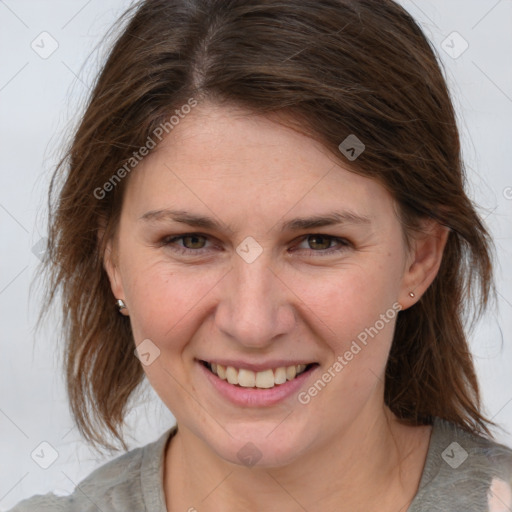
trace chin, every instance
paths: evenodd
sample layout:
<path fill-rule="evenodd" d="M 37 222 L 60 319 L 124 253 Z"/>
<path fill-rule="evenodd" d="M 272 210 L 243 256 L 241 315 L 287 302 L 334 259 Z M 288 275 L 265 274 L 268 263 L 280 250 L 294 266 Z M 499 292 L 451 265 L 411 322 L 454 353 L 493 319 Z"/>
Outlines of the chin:
<path fill-rule="evenodd" d="M 217 438 L 213 439 L 203 438 L 204 440 L 217 455 L 223 459 L 239 466 L 264 468 L 281 467 L 291 463 L 298 458 L 310 441 L 306 436 L 301 436 L 295 425 L 292 432 L 285 428 L 285 423 L 268 425 L 258 424 L 248 425 L 237 425 L 227 429 L 231 436 L 225 432 L 221 439 Z"/>

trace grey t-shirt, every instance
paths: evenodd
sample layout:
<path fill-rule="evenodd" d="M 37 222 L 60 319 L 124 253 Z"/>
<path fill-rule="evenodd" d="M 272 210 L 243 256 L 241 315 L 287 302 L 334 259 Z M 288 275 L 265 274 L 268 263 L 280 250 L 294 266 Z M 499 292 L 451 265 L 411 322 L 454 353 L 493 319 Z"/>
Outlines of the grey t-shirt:
<path fill-rule="evenodd" d="M 407 512 L 512 512 L 512 449 L 479 436 L 468 433 L 446 420 L 435 417 L 428 451 L 418 491 Z M 166 512 L 163 484 L 163 465 L 166 442 L 177 430 L 173 427 L 165 432 L 158 440 L 130 451 L 96 469 L 78 485 L 72 494 L 64 497 L 51 494 L 39 495 L 22 501 L 8 512 Z"/>

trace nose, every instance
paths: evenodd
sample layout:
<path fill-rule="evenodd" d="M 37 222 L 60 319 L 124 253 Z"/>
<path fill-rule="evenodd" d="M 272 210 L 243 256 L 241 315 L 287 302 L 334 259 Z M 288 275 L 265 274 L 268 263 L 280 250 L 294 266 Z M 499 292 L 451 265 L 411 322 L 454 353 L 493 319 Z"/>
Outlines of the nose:
<path fill-rule="evenodd" d="M 266 250 L 254 262 L 248 263 L 236 255 L 234 256 L 233 267 L 224 281 L 220 301 L 216 309 L 215 318 L 216 327 L 226 336 L 247 348 L 254 348 L 263 349 L 270 345 L 281 336 L 293 332 L 296 322 L 296 317 L 293 305 L 293 294 L 277 271 L 270 267 Z"/>

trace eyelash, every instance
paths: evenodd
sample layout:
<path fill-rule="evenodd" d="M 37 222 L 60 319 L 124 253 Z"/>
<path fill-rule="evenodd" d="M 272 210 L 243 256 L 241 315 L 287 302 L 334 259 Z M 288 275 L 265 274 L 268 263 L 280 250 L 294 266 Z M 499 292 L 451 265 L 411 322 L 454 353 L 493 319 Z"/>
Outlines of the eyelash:
<path fill-rule="evenodd" d="M 334 253 L 339 253 L 344 251 L 348 248 L 353 247 L 351 243 L 346 239 L 320 233 L 311 233 L 303 236 L 300 242 L 307 241 L 309 237 L 316 237 L 328 239 L 331 242 L 338 242 L 341 246 L 338 248 L 330 248 L 322 250 L 305 249 L 315 256 L 313 257 L 330 255 Z M 177 240 L 182 240 L 186 237 L 200 237 L 209 240 L 209 236 L 199 233 L 187 233 L 177 236 L 165 237 L 160 241 L 159 246 L 163 246 L 168 247 L 179 254 L 199 255 L 208 250 L 207 248 L 193 249 L 186 248 L 173 245 Z"/>

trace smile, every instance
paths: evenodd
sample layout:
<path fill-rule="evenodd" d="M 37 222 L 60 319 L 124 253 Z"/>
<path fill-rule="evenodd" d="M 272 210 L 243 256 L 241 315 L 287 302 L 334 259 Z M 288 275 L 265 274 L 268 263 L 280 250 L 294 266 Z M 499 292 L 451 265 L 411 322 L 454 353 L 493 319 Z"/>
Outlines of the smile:
<path fill-rule="evenodd" d="M 310 369 L 311 367 L 316 366 L 316 363 L 292 365 L 284 367 L 271 368 L 256 372 L 248 369 L 241 368 L 239 369 L 232 366 L 225 366 L 220 364 L 201 361 L 202 364 L 213 374 L 232 385 L 240 387 L 249 388 L 269 389 L 286 383 L 293 380 Z"/>

